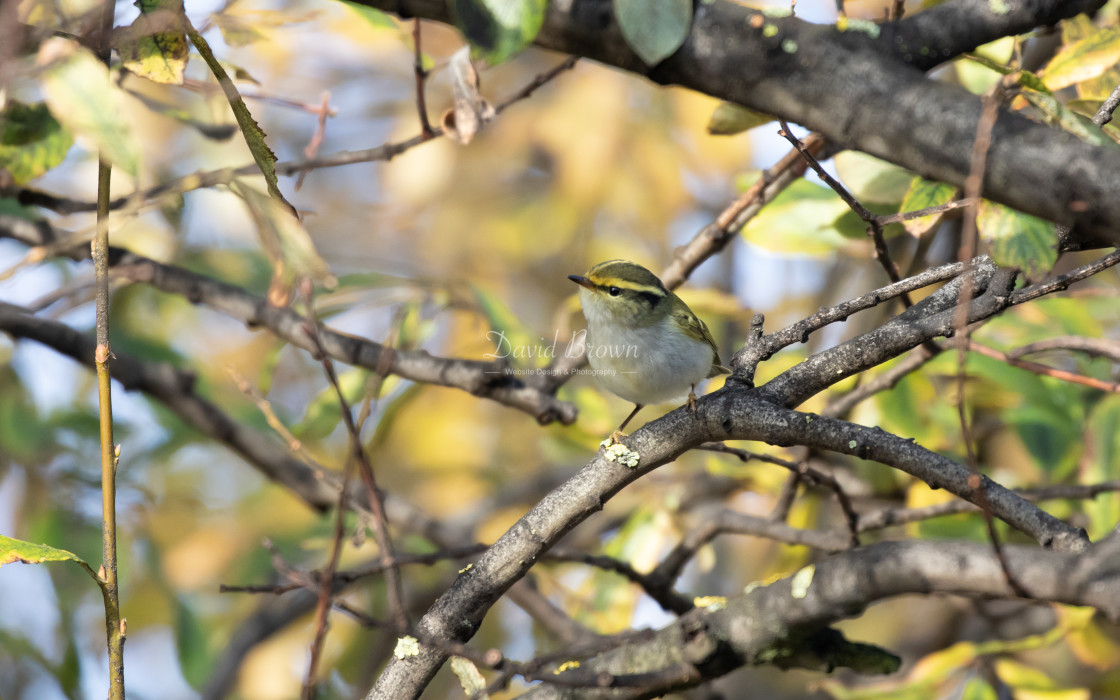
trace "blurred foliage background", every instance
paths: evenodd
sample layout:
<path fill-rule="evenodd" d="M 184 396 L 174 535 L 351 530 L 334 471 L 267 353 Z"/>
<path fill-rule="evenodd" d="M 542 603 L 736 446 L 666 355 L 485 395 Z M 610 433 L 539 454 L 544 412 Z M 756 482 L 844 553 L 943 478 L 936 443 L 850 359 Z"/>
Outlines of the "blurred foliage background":
<path fill-rule="evenodd" d="M 440 137 L 390 160 L 310 171 L 298 192 L 289 176 L 280 185 L 340 284 L 316 294 L 318 312 L 333 329 L 447 356 L 478 358 L 495 351 L 494 330 L 523 345 L 563 343 L 582 323 L 568 276 L 606 258 L 628 258 L 655 270 L 789 149 L 773 122 L 732 137 L 706 133 L 717 100 L 584 62 L 502 113 L 466 147 Z M 213 678 L 246 618 L 286 598 L 219 592 L 218 586 L 282 581 L 265 539 L 288 566 L 308 571 L 324 565 L 332 523 L 143 395 L 117 392 L 122 602 L 128 625 L 126 672 L 132 698 L 196 698 Z M 326 0 L 189 2 L 188 14 L 232 74 L 281 162 L 299 160 L 316 131 L 324 94 L 331 108 L 319 154 L 367 148 L 418 134 L 410 23 Z M 1120 633 L 1088 612 L 1056 606 L 908 597 L 879 605 L 844 626 L 848 635 L 899 651 L 906 667 L 888 682 L 750 667 L 717 683 L 731 698 L 746 686 L 758 697 L 992 697 L 1001 684 L 1019 697 L 1078 698 L 1120 696 Z M 490 543 L 554 485 L 580 467 L 631 407 L 578 376 L 559 392 L 580 409 L 575 425 L 538 427 L 532 417 L 453 389 L 424 386 L 390 377 L 364 434 L 381 486 L 434 517 Z M 101 559 L 95 380 L 91 373 L 45 348 L 0 338 L 0 532 Z M 701 266 L 680 294 L 712 329 L 725 358 L 740 346 L 752 313 L 765 312 L 770 331 L 887 282 L 860 224 L 837 196 L 810 176 L 765 208 L 728 250 Z M 244 377 L 317 462 L 339 470 L 349 448 L 336 403 L 318 362 L 280 340 L 149 286 L 118 284 L 112 306 L 113 349 L 197 372 L 201 392 L 244 423 L 272 432 L 263 412 L 236 385 Z M 1120 398 L 972 355 L 967 400 L 985 472 L 1009 487 L 1115 480 L 1120 461 Z M 0 695 L 17 700 L 100 697 L 106 684 L 100 596 L 76 567 L 9 565 L 0 570 Z M 695 451 L 628 488 L 568 537 L 565 547 L 614 556 L 649 571 L 713 502 L 766 517 L 789 486 L 784 468 Z M 114 172 L 115 197 L 188 175 L 253 162 L 217 84 L 196 54 L 179 86 L 116 73 L 141 165 L 135 178 Z M 114 219 L 113 244 L 265 294 L 272 271 L 245 200 L 226 186 L 175 193 Z M 902 435 L 958 460 L 965 458 L 953 397 L 957 362 L 948 352 L 852 412 L 851 419 Z M 1010 311 L 978 331 L 977 340 L 1003 350 L 1060 334 L 1118 339 L 1117 274 L 1110 271 L 1073 291 Z M 577 621 L 603 633 L 664 624 L 672 618 L 623 577 L 577 564 L 543 563 L 533 568 L 540 591 Z M 0 239 L 0 298 L 87 331 L 94 325 L 90 264 L 28 258 L 27 246 Z M 1118 83 L 1116 2 L 1094 19 L 1082 17 L 1052 35 L 1001 41 L 979 52 L 996 66 L 1017 65 L 1024 46 L 1051 41 L 1047 60 L 1090 36 L 1096 49 L 1073 58 L 1092 77 L 1055 88 L 1067 108 L 1097 103 Z M 676 589 L 690 595 L 732 595 L 750 583 L 790 573 L 817 555 L 806 548 L 728 535 L 714 541 L 690 564 Z M 250 649 L 227 697 L 265 700 L 295 697 L 305 669 L 313 622 L 309 611 Z M 321 697 L 360 696 L 392 647 L 392 640 L 335 612 L 327 643 Z M 824 461 L 863 508 L 882 503 L 931 504 L 951 497 L 877 464 L 758 445 L 742 446 L 772 455 Z M 827 166 L 878 213 L 911 209 L 915 176 L 859 154 L 844 153 Z M 525 660 L 557 644 L 517 606 L 503 600 L 489 615 L 474 644 Z M 915 270 L 954 259 L 961 219 L 950 216 L 916 235 L 895 224 L 887 229 L 894 258 Z M 81 137 L 32 187 L 87 202 L 95 196 L 96 156 Z M 433 120 L 452 104 L 447 61 L 465 42 L 452 27 L 422 23 L 422 52 L 433 71 L 426 90 Z M 565 57 L 534 49 L 481 74 L 483 95 L 498 103 Z M 1052 241 L 1007 243 L 995 230 L 1032 225 L 1016 212 L 995 211 L 982 234 L 1005 261 L 1028 260 L 1042 276 L 1054 263 Z M 832 327 L 760 366 L 762 382 L 819 349 L 881 323 L 889 310 L 883 306 Z M 1120 497 L 1108 492 L 1092 500 L 1048 502 L 1047 509 L 1102 536 L 1120 520 Z M 463 560 L 404 569 L 414 617 L 450 583 Z M 958 515 L 888 530 L 881 537 L 987 538 L 980 516 Z M 787 519 L 801 527 L 838 527 L 842 516 L 826 490 L 803 488 Z M 5 67 L 4 98 L 32 104 L 44 99 L 32 56 L 11 58 Z M 94 8 L 88 1 L 18 2 L 19 20 L 46 27 Z M 935 77 L 984 92 L 1003 76 L 981 61 L 960 59 L 938 70 Z M 345 600 L 379 619 L 387 617 L 381 581 L 355 586 Z M 9 197 L 0 204 L 74 232 L 90 230 L 93 216 L 17 208 Z M 1110 361 L 1063 354 L 1054 363 L 1100 379 L 1115 379 Z M 374 560 L 378 549 L 370 537 L 344 548 L 343 568 Z M 341 366 L 344 388 L 359 403 L 371 373 Z M 834 22 L 834 2 L 798 4 L 799 17 Z M 847 16 L 881 19 L 889 3 L 850 1 Z M 397 532 L 398 550 L 425 553 L 436 546 L 417 533 Z M 429 690 L 432 697 L 463 697 L 447 668 Z M 803 407 L 818 411 L 854 378 Z M 1092 258 L 1088 253 L 1061 257 L 1059 271 Z M 121 3 L 116 22 L 126 25 L 137 11 Z M 1046 109 L 1024 102 L 1018 107 L 1046 119 Z"/>

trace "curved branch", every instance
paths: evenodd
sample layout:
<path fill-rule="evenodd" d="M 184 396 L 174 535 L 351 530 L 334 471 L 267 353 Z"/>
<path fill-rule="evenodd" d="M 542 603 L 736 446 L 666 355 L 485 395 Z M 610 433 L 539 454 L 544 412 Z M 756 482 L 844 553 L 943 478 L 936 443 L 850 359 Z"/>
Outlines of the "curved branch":
<path fill-rule="evenodd" d="M 862 663 L 864 672 L 890 672 L 889 666 L 877 669 L 872 665 L 876 658 L 886 665 L 884 654 L 854 648 L 826 625 L 857 615 L 875 601 L 910 593 L 937 593 L 1008 598 L 1015 596 L 991 547 L 985 543 L 908 541 L 881 543 L 837 554 L 780 581 L 729 599 L 725 605 L 695 610 L 649 637 L 580 662 L 577 672 L 600 683 L 580 690 L 578 698 L 653 697 L 708 681 L 748 663 L 828 669 Z M 1115 565 L 1120 539 L 1115 536 L 1085 553 L 1042 552 L 1032 547 L 1005 546 L 1008 565 L 1030 594 L 1039 599 L 1096 607 L 1113 620 L 1120 619 L 1120 574 Z M 550 684 L 546 681 L 523 696 L 536 699 L 577 697 L 566 688 Z M 613 676 L 641 676 L 651 680 L 640 688 L 610 687 Z"/>
<path fill-rule="evenodd" d="M 955 0 L 897 23 L 843 31 L 834 26 L 811 25 L 794 17 L 773 18 L 724 0 L 698 3 L 688 38 L 677 52 L 652 69 L 644 65 L 625 43 L 608 0 L 573 0 L 550 4 L 545 23 L 534 42 L 539 46 L 591 58 L 665 84 L 680 85 L 795 122 L 822 134 L 837 146 L 867 152 L 935 180 L 962 186 L 969 173 L 972 146 L 981 112 L 980 98 L 959 87 L 928 79 L 923 70 L 996 38 L 1011 35 L 1101 6 L 1104 0 L 1006 0 L 998 4 Z M 992 132 L 982 195 L 1073 229 L 1075 236 L 1117 241 L 1120 206 L 1115 183 L 1120 182 L 1120 155 L 1112 149 L 1092 146 L 1063 131 L 1030 120 L 1014 112 L 1002 109 Z M 398 14 L 450 22 L 448 4 L 431 0 L 361 0 L 365 4 Z"/>
<path fill-rule="evenodd" d="M 985 477 L 975 477 L 968 469 L 902 438 L 842 421 L 795 412 L 762 399 L 761 392 L 732 385 L 700 399 L 694 412 L 682 407 L 634 432 L 627 440 L 627 448 L 639 456 L 638 467 L 627 468 L 600 453 L 573 477 L 550 493 L 497 540 L 468 571 L 463 572 L 420 621 L 417 629 L 428 638 L 468 640 L 477 630 L 485 614 L 511 584 L 526 574 L 545 550 L 597 510 L 624 486 L 705 441 L 729 439 L 758 440 L 778 445 L 801 444 L 872 459 L 894 466 L 971 501 L 983 494 L 993 514 L 1055 549 L 1080 550 L 1086 546 L 1085 532 L 1069 526 Z M 417 697 L 446 659 L 446 651 L 423 644 L 418 655 L 390 661 L 367 697 Z"/>

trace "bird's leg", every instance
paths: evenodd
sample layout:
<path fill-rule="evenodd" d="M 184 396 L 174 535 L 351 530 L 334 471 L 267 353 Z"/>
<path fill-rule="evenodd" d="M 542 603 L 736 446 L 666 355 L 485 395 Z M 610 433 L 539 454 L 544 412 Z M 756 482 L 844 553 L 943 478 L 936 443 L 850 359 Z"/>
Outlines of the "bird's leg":
<path fill-rule="evenodd" d="M 697 401 L 697 397 L 695 393 L 695 385 L 691 385 L 690 392 L 688 396 L 687 403 L 689 409 L 695 412 L 696 408 Z"/>
<path fill-rule="evenodd" d="M 622 431 L 634 416 L 643 408 L 643 404 L 635 404 L 635 407 L 629 415 L 624 420 L 620 425 L 609 437 L 609 444 L 617 444 L 624 435 Z"/>

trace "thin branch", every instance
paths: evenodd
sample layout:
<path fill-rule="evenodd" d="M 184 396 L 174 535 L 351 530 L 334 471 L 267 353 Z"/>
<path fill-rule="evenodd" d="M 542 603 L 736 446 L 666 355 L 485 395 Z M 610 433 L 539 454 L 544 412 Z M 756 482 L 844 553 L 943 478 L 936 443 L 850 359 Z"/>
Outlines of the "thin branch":
<path fill-rule="evenodd" d="M 779 119 L 781 129 L 778 133 L 786 138 L 803 156 L 817 175 L 831 188 L 835 191 L 860 219 L 867 224 L 867 234 L 873 240 L 876 258 L 887 274 L 890 281 L 895 283 L 901 281 L 898 268 L 891 258 L 883 234 L 882 225 L 877 217 L 848 192 L 846 188 L 826 171 L 798 138 L 794 136 L 785 120 Z M 902 301 L 908 307 L 912 305 L 908 294 L 902 294 Z"/>
<path fill-rule="evenodd" d="M 319 474 L 324 475 L 327 471 L 308 451 L 304 446 L 301 440 L 294 435 L 275 412 L 270 402 L 253 389 L 247 379 L 231 367 L 227 367 L 227 373 L 242 394 L 256 405 L 266 422 L 284 441 L 290 452 Z"/>
<path fill-rule="evenodd" d="M 579 60 L 579 56 L 571 56 L 552 68 L 537 75 L 519 90 L 495 105 L 495 114 L 500 114 L 515 103 L 528 98 L 536 91 L 563 73 L 573 68 Z"/>
<path fill-rule="evenodd" d="M 1107 124 L 1112 120 L 1114 112 L 1120 104 L 1120 85 L 1117 85 L 1092 118 L 1093 123 L 1100 127 L 1102 127 Z"/>
<path fill-rule="evenodd" d="M 317 111 L 317 127 L 310 141 L 304 150 L 304 154 L 307 159 L 311 159 L 317 156 L 320 147 L 325 137 L 325 133 L 328 116 L 332 116 L 332 111 L 329 106 L 330 98 L 330 91 L 324 91 L 321 105 Z M 300 171 L 294 186 L 294 191 L 299 191 L 302 187 L 304 181 L 309 171 Z"/>
<path fill-rule="evenodd" d="M 917 210 L 886 215 L 879 215 L 875 216 L 875 220 L 882 226 L 894 223 L 899 223 L 932 215 L 940 214 L 948 211 L 970 206 L 976 203 L 976 200 L 965 198 Z"/>
<path fill-rule="evenodd" d="M 772 356 L 780 350 L 793 344 L 807 342 L 810 334 L 832 323 L 845 320 L 855 312 L 871 308 L 902 294 L 957 277 L 963 273 L 973 269 L 983 261 L 979 258 L 968 263 L 952 263 L 929 269 L 919 274 L 873 291 L 856 298 L 821 311 L 780 331 L 762 336 L 755 342 L 749 343 L 732 358 L 729 365 L 734 369 L 742 366 L 753 381 L 753 367 Z"/>
<path fill-rule="evenodd" d="M 965 447 L 968 468 L 973 473 L 969 478 L 977 496 L 975 501 L 983 513 L 989 540 L 1009 587 L 1023 598 L 1030 596 L 1013 575 L 997 532 L 985 482 L 980 478 L 970 422 L 966 413 L 966 351 L 971 344 L 969 324 L 969 308 L 973 293 L 972 279 L 966 275 L 962 280 L 954 322 L 954 342 L 957 348 L 957 391 L 955 399 L 962 439 Z M 969 174 L 964 183 L 964 198 L 976 201 L 966 209 L 958 257 L 960 261 L 970 260 L 975 254 L 978 241 L 978 226 L 977 222 L 979 199 L 983 186 L 992 134 L 999 112 L 999 102 L 996 95 L 984 95 L 982 111 L 976 129 Z"/>
<path fill-rule="evenodd" d="M 1037 283 L 1011 293 L 1009 303 L 1013 305 L 1021 304 L 1038 298 L 1042 296 L 1067 289 L 1071 284 L 1088 278 L 1120 263 L 1120 249 L 1112 253 L 1054 278 Z"/>
<path fill-rule="evenodd" d="M 1120 383 L 1101 380 L 1074 372 L 1051 367 L 1038 363 L 1014 358 L 1010 354 L 1002 352 L 969 339 L 968 349 L 983 355 L 1022 369 L 1038 374 L 1112 393 L 1120 393 Z"/>
<path fill-rule="evenodd" d="M 716 219 L 698 231 L 688 243 L 675 251 L 672 262 L 661 272 L 660 279 L 668 288 L 674 289 L 684 283 L 698 266 L 724 249 L 757 212 L 806 172 L 808 162 L 797 148 L 791 150 L 776 163 L 760 175 L 753 185 L 719 214 Z M 810 134 L 803 142 L 804 150 L 814 157 L 827 152 L 825 140 L 820 134 Z"/>
<path fill-rule="evenodd" d="M 475 555 L 485 550 L 486 546 L 481 544 L 475 544 L 444 549 L 433 552 L 418 554 L 408 553 L 395 555 L 394 561 L 397 566 L 412 565 L 429 565 L 450 560 L 461 559 Z M 219 592 L 228 593 L 272 594 L 277 595 L 305 588 L 311 589 L 304 583 L 277 583 L 279 584 L 219 585 Z M 380 558 L 376 560 L 346 571 L 338 571 L 331 577 L 336 585 L 343 586 L 381 574 L 385 571 L 386 565 Z M 322 582 L 325 575 L 323 571 L 314 570 L 308 573 L 312 582 Z"/>
<path fill-rule="evenodd" d="M 1060 351 L 1078 351 L 1094 357 L 1105 357 L 1116 363 L 1120 363 L 1120 341 L 1080 336 L 1060 336 L 1017 347 L 1007 352 L 1008 357 L 1017 359 L 1025 355 L 1047 352 Z"/>
<path fill-rule="evenodd" d="M 301 689 L 302 700 L 314 700 L 316 695 L 316 679 L 319 660 L 328 625 L 327 617 L 333 601 L 334 574 L 339 563 L 345 531 L 345 519 L 348 490 L 355 460 L 355 456 L 352 449 L 346 459 L 341 482 L 332 533 L 330 552 L 325 570 L 320 580 L 315 615 L 315 622 L 307 670 Z M 333 371 L 328 370 L 328 376 L 332 385 L 337 387 Z M 323 359 L 324 365 L 328 365 L 330 359 Z"/>
<path fill-rule="evenodd" d="M 96 347 L 94 354 L 98 391 L 102 504 L 102 564 L 98 573 L 104 601 L 108 658 L 109 700 L 125 700 L 124 669 L 124 645 L 126 634 L 125 620 L 121 615 L 118 582 L 116 503 L 116 474 L 120 452 L 114 441 L 110 361 L 112 357 L 109 323 L 109 207 L 112 166 L 99 152 L 97 190 L 96 233 L 91 249 L 95 275 L 96 325 Z M 97 56 L 108 67 L 112 49 L 107 39 L 114 23 L 115 1 L 103 0 L 101 20 L 101 40 Z"/>
<path fill-rule="evenodd" d="M 432 356 L 426 352 L 388 349 L 377 343 L 323 328 L 321 335 L 325 349 L 336 360 L 374 370 L 387 360 L 390 373 L 415 381 L 458 388 L 480 397 L 488 398 L 532 415 L 543 425 L 557 420 L 566 425 L 574 422 L 576 414 L 574 405 L 515 376 L 505 374 L 502 363 Z M 196 304 L 202 304 L 241 321 L 249 328 L 266 328 L 275 335 L 305 350 L 313 350 L 314 346 L 302 330 L 303 318 L 286 307 L 277 307 L 235 285 L 227 284 L 206 276 L 130 253 L 120 248 L 110 247 L 110 256 L 113 260 L 113 273 L 136 282 L 148 284 L 169 293 L 180 295 Z M 17 217 L 0 214 L 0 237 L 10 237 L 32 246 L 50 245 L 54 238 L 54 231 L 46 221 L 35 225 Z M 70 250 L 71 255 L 79 260 L 85 251 Z"/>
<path fill-rule="evenodd" d="M 807 480 L 810 484 L 817 483 L 829 489 L 835 494 L 848 526 L 850 539 L 849 545 L 855 547 L 860 545 L 857 526 L 858 517 L 853 508 L 850 498 L 836 479 L 831 475 L 809 466 L 806 460 L 794 462 L 769 455 L 731 447 L 721 443 L 704 443 L 696 449 L 733 455 L 745 463 L 755 459 L 785 468 L 798 476 L 799 481 Z"/>
<path fill-rule="evenodd" d="M 383 497 L 377 486 L 375 475 L 365 450 L 349 404 L 339 384 L 333 363 L 325 349 L 321 338 L 318 321 L 314 316 L 312 290 L 310 280 L 305 280 L 304 296 L 308 303 L 308 317 L 304 326 L 304 332 L 312 342 L 330 383 L 335 391 L 343 422 L 350 438 L 351 455 L 349 459 L 358 465 L 360 475 L 365 486 L 368 501 L 374 517 L 374 528 L 381 551 L 382 564 L 386 567 L 388 605 L 400 631 L 409 627 L 404 601 L 404 593 L 399 569 L 395 562 L 394 550 L 385 515 Z M 393 349 L 388 346 L 375 370 L 381 382 L 388 375 Z M 346 493 L 344 485 L 341 493 Z"/>
<path fill-rule="evenodd" d="M 421 46 L 421 18 L 413 18 L 412 32 L 414 52 L 414 61 L 413 66 L 415 78 L 416 103 L 422 136 L 430 137 L 435 135 L 428 118 L 425 96 L 425 83 L 429 72 L 423 68 L 423 56 Z"/>
<path fill-rule="evenodd" d="M 859 531 L 864 532 L 956 514 L 980 512 L 979 506 L 962 500 L 953 500 L 928 506 L 911 508 L 885 507 L 859 516 Z M 1079 484 L 1055 485 L 1015 490 L 1019 495 L 1032 502 L 1059 499 L 1093 499 L 1100 494 L 1120 491 L 1120 479 L 1092 484 Z"/>
<path fill-rule="evenodd" d="M 938 354 L 930 350 L 928 343 L 914 349 L 904 358 L 869 381 L 841 396 L 834 399 L 821 411 L 822 416 L 841 417 L 845 415 L 861 402 L 880 392 L 891 389 L 906 376 L 919 369 Z"/>
<path fill-rule="evenodd" d="M 432 127 L 431 135 L 419 134 L 397 142 L 389 142 L 372 148 L 350 151 L 342 151 L 324 156 L 274 164 L 277 175 L 297 175 L 307 171 L 370 162 L 387 161 L 442 134 L 440 127 Z M 134 201 L 146 202 L 195 190 L 228 184 L 237 176 L 259 174 L 259 168 L 255 163 L 238 167 L 193 173 L 150 188 L 133 196 L 114 199 L 109 207 L 115 211 L 123 209 Z M 96 204 L 72 199 L 27 188 L 0 187 L 0 196 L 16 198 L 21 204 L 40 206 L 62 214 L 69 214 L 96 210 Z M 570 57 L 559 65 L 536 76 L 522 88 L 495 106 L 496 113 L 500 113 L 514 104 L 531 96 L 535 91 L 576 64 L 578 57 Z"/>
<path fill-rule="evenodd" d="M 673 590 L 674 580 L 653 574 L 644 574 L 639 572 L 626 562 L 609 556 L 589 554 L 581 551 L 559 548 L 554 548 L 544 555 L 544 559 L 552 561 L 579 563 L 620 574 L 637 585 L 666 611 L 682 614 L 693 608 L 692 601 Z"/>

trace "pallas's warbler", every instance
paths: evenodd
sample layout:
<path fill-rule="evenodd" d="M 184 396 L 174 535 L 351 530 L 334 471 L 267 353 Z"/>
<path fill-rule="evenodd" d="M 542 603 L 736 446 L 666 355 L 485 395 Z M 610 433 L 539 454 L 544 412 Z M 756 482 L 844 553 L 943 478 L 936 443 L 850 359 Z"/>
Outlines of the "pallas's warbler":
<path fill-rule="evenodd" d="M 580 285 L 579 297 L 587 323 L 587 358 L 600 383 L 612 393 L 635 404 L 635 408 L 612 435 L 612 440 L 617 440 L 622 430 L 643 406 L 688 397 L 689 406 L 695 408 L 695 386 L 705 378 L 729 372 L 720 362 L 716 345 L 705 323 L 651 272 L 642 266 L 624 260 L 610 260 L 595 265 L 583 275 L 570 275 L 569 279 Z"/>

